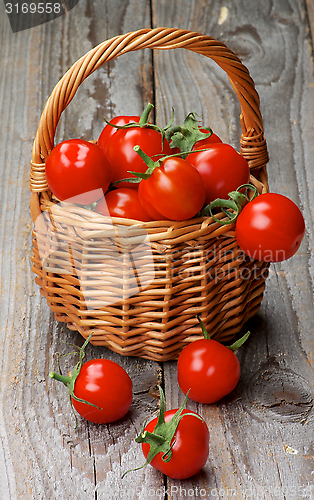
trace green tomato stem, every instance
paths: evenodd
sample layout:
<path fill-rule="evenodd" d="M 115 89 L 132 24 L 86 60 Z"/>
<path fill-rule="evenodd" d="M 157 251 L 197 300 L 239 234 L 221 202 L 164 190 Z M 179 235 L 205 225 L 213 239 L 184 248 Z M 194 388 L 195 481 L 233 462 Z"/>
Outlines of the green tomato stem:
<path fill-rule="evenodd" d="M 189 113 L 185 119 L 182 126 L 178 125 L 173 126 L 167 129 L 166 134 L 166 138 L 169 143 L 171 148 L 179 148 L 182 154 L 183 159 L 191 152 L 193 147 L 195 143 L 202 139 L 206 139 L 212 135 L 212 130 L 206 127 L 207 133 L 201 131 L 197 120 L 195 117 L 195 113 Z"/>
<path fill-rule="evenodd" d="M 151 111 L 154 107 L 153 104 L 149 103 L 148 103 L 141 116 L 139 121 L 139 125 L 143 125 L 147 124 L 148 118 Z"/>
<path fill-rule="evenodd" d="M 167 155 L 163 157 L 158 159 L 155 163 L 152 158 L 151 158 L 141 149 L 139 145 L 134 145 L 133 150 L 138 154 L 148 167 L 146 171 L 143 174 L 142 172 L 128 171 L 128 173 L 133 174 L 136 178 L 128 178 L 116 181 L 115 185 L 119 182 L 128 182 L 137 183 L 141 180 L 147 180 L 152 174 L 155 169 L 161 166 L 164 161 L 169 158 L 181 157 L 185 154 L 188 154 L 188 152 L 182 153 L 176 153 L 171 155 Z M 202 150 L 198 151 L 204 151 L 209 148 Z"/>
<path fill-rule="evenodd" d="M 239 339 L 229 346 L 225 346 L 234 352 L 236 351 L 243 345 L 250 335 L 249 331 L 246 333 Z M 195 315 L 198 320 L 202 329 L 202 332 L 205 340 L 210 340 L 210 337 L 206 328 L 199 316 L 200 315 Z"/>
<path fill-rule="evenodd" d="M 135 145 L 133 149 L 138 154 L 148 167 L 150 169 L 152 169 L 159 165 L 159 162 L 155 162 L 141 149 L 139 145 Z"/>
<path fill-rule="evenodd" d="M 243 184 L 236 189 L 236 191 L 232 191 L 229 193 L 229 199 L 226 200 L 218 198 L 210 203 L 200 211 L 199 216 L 205 216 L 209 214 L 213 219 L 221 225 L 226 225 L 231 224 L 235 222 L 239 214 L 246 204 L 258 196 L 258 192 L 256 187 L 251 184 Z M 221 220 L 216 217 L 213 212 L 214 208 L 219 209 L 223 212 L 228 216 L 228 220 Z M 249 198 L 248 193 L 249 190 L 253 191 L 253 195 L 252 198 Z M 245 193 L 241 193 L 240 191 L 245 189 Z"/>
<path fill-rule="evenodd" d="M 196 317 L 198 320 L 200 324 L 204 338 L 207 340 L 210 339 L 209 333 L 208 332 L 204 324 L 200 318 L 199 315 L 196 315 Z"/>
<path fill-rule="evenodd" d="M 250 335 L 250 331 L 248 331 L 239 339 L 229 346 L 227 346 L 228 348 L 234 352 L 238 350 L 244 343 L 249 337 Z"/>
<path fill-rule="evenodd" d="M 136 437 L 136 442 L 143 443 L 143 442 L 148 443 L 152 445 L 161 445 L 165 443 L 165 438 L 164 436 L 160 436 L 156 434 L 148 432 L 149 431 L 144 431 L 142 435 L 137 438 Z"/>
<path fill-rule="evenodd" d="M 54 372 L 52 372 L 48 375 L 52 378 L 57 380 L 61 382 L 67 387 L 69 387 L 68 386 L 72 379 L 73 378 L 69 376 L 65 376 Z"/>

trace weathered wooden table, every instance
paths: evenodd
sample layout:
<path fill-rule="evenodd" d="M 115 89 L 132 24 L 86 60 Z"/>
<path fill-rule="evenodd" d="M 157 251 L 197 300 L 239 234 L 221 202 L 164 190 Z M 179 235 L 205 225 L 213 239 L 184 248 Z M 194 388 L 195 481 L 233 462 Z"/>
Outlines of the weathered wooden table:
<path fill-rule="evenodd" d="M 0 8 L 0 131 L 1 207 L 0 246 L 1 250 L 0 425 L 0 500 L 54 500 L 180 498 L 256 499 L 260 500 L 314 498 L 313 373 L 314 352 L 313 337 L 314 315 L 313 299 L 314 127 L 314 93 L 313 54 L 314 0 L 150 0 L 82 0 L 64 16 L 34 28 L 13 33 L 1 1 Z M 210 454 L 205 469 L 190 480 L 175 481 L 163 476 L 150 466 L 121 478 L 123 471 L 143 463 L 140 446 L 134 441 L 144 421 L 158 408 L 157 382 L 164 384 L 168 409 L 180 405 L 184 398 L 176 383 L 176 361 L 162 363 L 120 356 L 104 348 L 89 346 L 85 358 L 108 357 L 120 363 L 132 377 L 134 385 L 134 402 L 128 415 L 119 422 L 109 425 L 92 425 L 81 419 L 76 431 L 65 388 L 48 377 L 49 371 L 57 368 L 54 353 L 66 354 L 70 349 L 64 342 L 82 344 L 82 337 L 55 321 L 37 287 L 31 270 L 32 224 L 29 211 L 29 163 L 33 141 L 43 107 L 55 84 L 73 62 L 104 39 L 141 28 L 158 26 L 178 27 L 202 32 L 226 43 L 249 69 L 259 93 L 270 160 L 268 168 L 270 188 L 293 199 L 302 209 L 307 224 L 307 233 L 297 254 L 288 261 L 271 266 L 261 310 L 248 324 L 252 336 L 238 353 L 243 374 L 236 390 L 217 404 L 201 405 L 188 401 L 188 408 L 199 411 L 210 428 Z M 173 104 L 179 121 L 191 110 L 203 115 L 204 123 L 212 126 L 222 139 L 238 148 L 240 139 L 239 104 L 225 74 L 213 63 L 187 51 L 156 52 L 140 51 L 117 59 L 89 78 L 80 89 L 73 105 L 65 112 L 58 130 L 58 141 L 69 137 L 97 138 L 103 126 L 102 116 L 109 118 L 116 114 L 139 114 L 148 101 L 155 102 L 156 122 L 167 123 Z M 62 360 L 64 370 L 70 369 L 75 359 L 68 357 Z"/>

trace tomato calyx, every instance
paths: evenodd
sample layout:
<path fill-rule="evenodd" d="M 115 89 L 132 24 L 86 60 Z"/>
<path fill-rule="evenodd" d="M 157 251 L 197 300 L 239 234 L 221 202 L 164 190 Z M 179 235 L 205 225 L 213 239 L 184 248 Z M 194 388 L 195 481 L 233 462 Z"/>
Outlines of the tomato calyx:
<path fill-rule="evenodd" d="M 246 341 L 249 337 L 251 332 L 247 331 L 241 338 L 237 340 L 232 344 L 228 346 L 224 346 L 227 348 L 233 351 L 234 352 L 238 350 Z M 204 324 L 198 314 L 196 317 L 198 320 L 200 324 L 204 338 L 204 339 L 209 340 L 211 340 L 210 336 Z"/>
<path fill-rule="evenodd" d="M 208 128 L 202 129 L 207 131 L 207 133 L 202 132 L 199 127 L 198 121 L 195 117 L 196 113 L 191 112 L 187 116 L 184 121 L 182 126 L 178 125 L 168 128 L 166 132 L 166 138 L 169 143 L 171 148 L 179 148 L 182 154 L 182 157 L 185 158 L 191 151 L 196 142 L 209 138 L 213 133 L 212 129 Z"/>
<path fill-rule="evenodd" d="M 75 417 L 76 425 L 77 428 L 77 421 L 72 402 L 72 398 L 77 401 L 83 403 L 87 404 L 96 408 L 100 410 L 104 410 L 90 402 L 77 397 L 74 393 L 74 388 L 76 380 L 81 370 L 83 362 L 85 355 L 85 349 L 89 342 L 89 341 L 93 334 L 90 334 L 84 343 L 82 347 L 77 346 L 72 344 L 71 345 L 78 349 L 79 353 L 79 360 L 73 369 L 70 376 L 66 376 L 62 374 L 61 368 L 59 362 L 59 358 L 58 356 L 59 374 L 52 371 L 49 375 L 50 377 L 63 383 L 67 387 L 69 394 L 70 403 Z"/>
<path fill-rule="evenodd" d="M 161 158 L 156 161 L 156 162 L 150 157 L 141 149 L 139 145 L 135 145 L 133 149 L 134 149 L 146 164 L 148 168 L 144 173 L 140 172 L 128 171 L 128 173 L 132 174 L 136 177 L 127 178 L 116 181 L 113 185 L 117 185 L 121 182 L 129 182 L 135 184 L 141 183 L 141 180 L 147 180 L 152 174 L 155 169 L 160 167 L 164 160 L 168 158 L 175 157 L 181 157 L 181 153 L 177 153 L 172 155 L 168 155 Z"/>
<path fill-rule="evenodd" d="M 199 215 L 201 216 L 205 216 L 209 214 L 215 221 L 222 225 L 226 225 L 234 223 L 245 205 L 251 201 L 258 196 L 258 192 L 256 187 L 251 184 L 244 184 L 236 188 L 238 189 L 229 193 L 229 199 L 226 200 L 218 198 L 204 207 L 201 211 Z M 224 212 L 227 216 L 229 220 L 222 220 L 217 218 L 214 213 L 214 209 Z M 253 191 L 252 197 L 249 197 L 248 191 Z M 245 189 L 245 193 L 241 192 Z"/>
<path fill-rule="evenodd" d="M 138 467 L 133 469 L 130 469 L 123 473 L 122 478 L 129 472 L 138 470 L 143 468 L 151 462 L 158 453 L 162 452 L 162 460 L 165 462 L 169 462 L 172 457 L 172 449 L 175 443 L 175 434 L 181 419 L 186 416 L 189 415 L 196 417 L 203 421 L 202 417 L 195 413 L 182 413 L 185 407 L 188 397 L 188 391 L 182 404 L 173 416 L 168 422 L 165 422 L 166 405 L 164 393 L 160 385 L 158 386 L 160 394 L 160 406 L 159 413 L 156 425 L 152 433 L 146 430 L 145 429 L 147 422 L 145 422 L 139 436 L 135 440 L 136 442 L 141 444 L 146 443 L 150 445 L 150 449 L 146 459 L 145 463 Z"/>
<path fill-rule="evenodd" d="M 155 169 L 160 167 L 165 160 L 169 158 L 174 158 L 178 157 L 182 158 L 185 153 L 188 154 L 191 152 L 179 153 L 175 153 L 171 155 L 167 155 L 163 157 L 158 159 L 156 162 L 150 157 L 141 149 L 139 145 L 135 145 L 133 149 L 134 149 L 146 164 L 148 168 L 144 173 L 140 172 L 130 171 L 128 172 L 136 177 L 122 179 L 112 184 L 115 185 L 121 182 L 139 183 L 143 180 L 147 180 L 152 174 Z M 206 148 L 198 151 L 205 151 L 210 148 Z"/>

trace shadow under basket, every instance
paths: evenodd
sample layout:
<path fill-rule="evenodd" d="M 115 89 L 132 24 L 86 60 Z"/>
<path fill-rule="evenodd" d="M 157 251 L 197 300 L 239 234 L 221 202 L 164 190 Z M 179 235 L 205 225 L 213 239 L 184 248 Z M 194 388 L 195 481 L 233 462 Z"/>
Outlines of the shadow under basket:
<path fill-rule="evenodd" d="M 34 143 L 31 164 L 31 211 L 34 227 L 32 266 L 38 284 L 57 320 L 66 323 L 69 328 L 78 331 L 85 339 L 92 333 L 91 343 L 104 346 L 122 355 L 136 356 L 157 361 L 176 359 L 184 346 L 203 336 L 196 315 L 200 316 L 212 338 L 223 342 L 229 341 L 241 330 L 243 325 L 260 308 L 268 272 L 268 264 L 249 258 L 239 249 L 235 236 L 235 224 L 223 225 L 209 217 L 200 217 L 181 222 L 167 221 L 140 222 L 132 220 L 106 217 L 74 204 L 56 200 L 48 188 L 45 175 L 45 160 L 54 146 L 54 137 L 61 114 L 73 98 L 79 86 L 89 75 L 106 62 L 128 52 L 145 48 L 160 49 L 184 48 L 213 59 L 227 74 L 241 105 L 241 153 L 249 162 L 252 182 L 260 194 L 268 191 L 266 167 L 268 156 L 259 106 L 259 98 L 249 72 L 233 52 L 222 43 L 199 33 L 178 29 L 158 28 L 139 30 L 107 40 L 90 51 L 73 65 L 55 87 L 43 111 Z M 221 213 L 216 217 L 223 218 L 225 214 Z"/>

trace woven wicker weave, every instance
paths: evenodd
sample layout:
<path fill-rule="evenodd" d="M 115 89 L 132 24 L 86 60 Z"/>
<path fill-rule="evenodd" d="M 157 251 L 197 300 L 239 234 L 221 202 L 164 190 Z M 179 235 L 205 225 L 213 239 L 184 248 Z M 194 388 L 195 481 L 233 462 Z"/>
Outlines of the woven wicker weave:
<path fill-rule="evenodd" d="M 89 75 L 106 62 L 128 52 L 146 48 L 161 49 L 184 48 L 211 58 L 227 73 L 241 106 L 241 154 L 248 160 L 251 171 L 251 181 L 261 193 L 268 190 L 266 168 L 268 156 L 259 106 L 259 97 L 248 71 L 232 51 L 222 43 L 199 33 L 176 29 L 159 28 L 141 30 L 112 38 L 96 47 L 76 62 L 56 85 L 44 109 L 34 143 L 31 164 L 31 213 L 35 225 L 32 262 L 37 282 L 57 320 L 67 323 L 68 327 L 79 331 L 85 339 L 93 332 L 92 343 L 105 346 L 117 353 L 161 361 L 177 358 L 182 348 L 188 343 L 200 337 L 202 333 L 195 315 L 199 314 L 213 338 L 226 342 L 240 331 L 243 325 L 260 307 L 268 270 L 267 264 L 243 257 L 234 238 L 234 225 L 221 225 L 208 217 L 195 218 L 184 222 L 163 221 L 144 223 L 122 219 L 111 219 L 70 203 L 58 203 L 49 190 L 45 176 L 45 160 L 54 146 L 54 137 L 59 118 L 74 96 L 79 86 Z"/>

